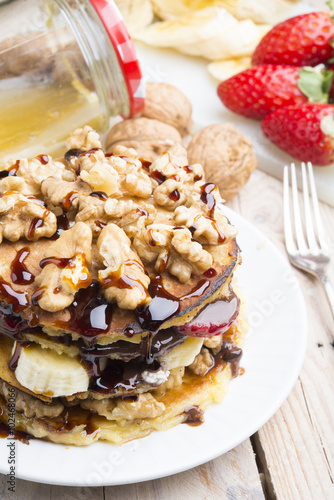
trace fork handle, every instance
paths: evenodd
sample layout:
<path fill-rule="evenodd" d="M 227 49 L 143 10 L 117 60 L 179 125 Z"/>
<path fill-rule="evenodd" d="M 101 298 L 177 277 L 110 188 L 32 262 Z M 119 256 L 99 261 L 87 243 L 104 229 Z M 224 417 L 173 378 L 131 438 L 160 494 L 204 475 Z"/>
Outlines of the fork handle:
<path fill-rule="evenodd" d="M 320 280 L 322 283 L 327 296 L 328 301 L 334 318 L 334 289 L 331 283 L 325 274 L 322 274 L 318 275 Z"/>

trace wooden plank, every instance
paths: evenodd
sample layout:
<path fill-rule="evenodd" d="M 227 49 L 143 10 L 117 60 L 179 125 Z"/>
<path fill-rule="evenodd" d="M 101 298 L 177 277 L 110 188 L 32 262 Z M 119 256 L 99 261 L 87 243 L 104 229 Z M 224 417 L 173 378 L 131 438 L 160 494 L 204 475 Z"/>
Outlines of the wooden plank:
<path fill-rule="evenodd" d="M 15 493 L 8 491 L 8 486 L 6 482 L 6 476 L 0 474 L 0 500 L 11 500 L 15 499 L 24 500 L 43 500 L 47 499 L 54 500 L 88 500 L 92 498 L 95 500 L 104 500 L 104 487 L 98 487 L 91 488 L 87 487 L 69 487 L 48 485 L 17 479 Z"/>
<path fill-rule="evenodd" d="M 16 481 L 15 492 L 9 491 L 8 489 L 7 478 L 4 474 L 0 474 L 0 496 L 1 500 L 25 499 L 30 500 L 44 500 L 50 497 L 51 486 L 18 479 Z"/>
<path fill-rule="evenodd" d="M 166 500 L 182 498 L 182 500 L 231 500 L 235 499 L 250 500 L 262 500 L 264 497 L 251 443 L 249 439 L 231 451 L 213 461 L 183 473 L 160 479 L 137 484 L 105 488 L 105 500 L 141 499 L 150 500 Z"/>
<path fill-rule="evenodd" d="M 306 300 L 309 323 L 309 336 L 307 353 L 302 371 L 297 384 L 289 397 L 282 407 L 254 438 L 254 442 L 261 468 L 265 476 L 265 487 L 269 497 L 284 500 L 334 498 L 333 474 L 334 468 L 334 433 L 332 424 L 334 417 L 333 393 L 334 379 L 333 319 L 320 283 L 301 271 L 295 270 Z M 286 256 L 284 242 L 282 212 L 282 183 L 257 171 L 239 197 L 231 202 L 233 206 L 246 218 L 266 234 L 282 252 Z M 321 211 L 332 254 L 334 246 L 334 209 L 321 203 Z M 334 261 L 328 269 L 329 278 L 334 282 Z M 254 196 L 257 187 L 258 196 Z"/>

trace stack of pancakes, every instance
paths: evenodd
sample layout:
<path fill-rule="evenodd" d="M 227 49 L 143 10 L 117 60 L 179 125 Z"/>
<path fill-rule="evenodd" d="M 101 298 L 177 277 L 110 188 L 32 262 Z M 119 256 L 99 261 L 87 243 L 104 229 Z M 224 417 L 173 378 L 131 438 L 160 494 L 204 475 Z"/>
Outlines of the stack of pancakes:
<path fill-rule="evenodd" d="M 158 271 L 154 260 L 138 259 L 149 279 L 146 298 L 132 308 L 122 306 L 122 302 L 107 295 L 99 274 L 107 265 L 98 258 L 99 240 L 92 239 L 91 258 L 87 264 L 89 280 L 77 288 L 69 304 L 61 310 L 43 306 L 41 299 L 46 287 L 35 284 L 44 266 L 52 265 L 56 268 L 70 268 L 74 257 L 64 253 L 63 263 L 58 255 L 50 258 L 57 236 L 65 243 L 64 234 L 86 223 L 76 221 L 76 210 L 61 213 L 50 197 L 43 195 L 43 180 L 41 193 L 33 196 L 43 201 L 47 209 L 58 217 L 58 228 L 51 237 L 22 237 L 16 241 L 2 240 L 0 248 L 0 422 L 7 423 L 10 388 L 16 388 L 15 408 L 16 428 L 33 436 L 64 444 L 87 445 L 99 439 L 119 443 L 145 436 L 154 430 L 165 430 L 183 422 L 197 424 L 203 421 L 203 412 L 210 403 L 222 401 L 232 377 L 237 376 L 245 328 L 242 314 L 238 315 L 240 303 L 232 288 L 233 273 L 240 262 L 240 251 L 234 237 L 214 244 L 202 243 L 202 248 L 212 256 L 212 264 L 202 272 L 195 269 L 184 283 L 165 266 Z M 174 232 L 187 227 L 174 224 L 174 209 L 167 210 L 155 203 L 153 194 L 145 198 L 145 204 L 152 203 L 156 208 L 154 223 L 169 222 Z M 61 164 L 80 177 L 75 161 L 92 146 L 79 141 L 77 151 L 70 161 L 63 159 Z M 119 279 L 113 282 L 113 287 L 129 290 L 135 285 L 129 280 L 122 284 Z M 110 224 L 119 224 L 115 218 L 104 224 L 99 239 Z M 134 233 L 125 228 L 134 252 Z M 0 225 L 7 223 L 8 219 L 0 211 Z M 128 150 L 126 157 L 135 158 L 135 152 Z M 56 295 L 63 292 L 59 286 L 52 291 Z M 68 218 L 65 231 L 63 215 Z M 113 197 L 108 193 L 103 196 L 99 198 Z M 195 182 L 205 185 L 203 179 Z M 152 248 L 158 244 L 152 239 Z M 154 179 L 153 192 L 157 185 Z M 121 158 L 125 156 L 123 147 Z"/>

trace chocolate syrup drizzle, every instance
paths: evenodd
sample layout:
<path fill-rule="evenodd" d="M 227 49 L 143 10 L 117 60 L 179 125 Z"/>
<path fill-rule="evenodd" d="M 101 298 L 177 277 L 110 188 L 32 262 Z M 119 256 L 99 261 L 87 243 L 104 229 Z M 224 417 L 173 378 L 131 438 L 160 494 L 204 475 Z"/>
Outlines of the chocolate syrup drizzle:
<path fill-rule="evenodd" d="M 19 167 L 20 160 L 17 160 L 14 164 L 7 169 L 5 170 L 0 171 L 0 179 L 2 179 L 9 176 L 16 176 L 17 171 Z"/>
<path fill-rule="evenodd" d="M 91 340 L 97 336 L 108 332 L 112 318 L 114 305 L 108 302 L 103 296 L 99 282 L 94 281 L 86 288 L 78 291 L 73 302 L 68 308 L 70 315 L 69 321 L 57 321 L 55 325 L 60 328 L 80 334 L 85 340 Z"/>
<path fill-rule="evenodd" d="M 29 256 L 30 250 L 27 246 L 18 251 L 16 256 L 14 260 L 12 261 L 11 266 L 11 279 L 14 284 L 23 285 L 28 285 L 34 282 L 35 277 L 27 268 L 24 263 L 25 259 Z"/>
<path fill-rule="evenodd" d="M 60 214 L 62 215 L 57 216 L 57 229 L 54 235 L 49 239 L 54 240 L 55 240 L 59 238 L 59 237 L 63 231 L 67 230 L 74 225 L 74 220 L 73 222 L 69 221 L 68 217 L 67 217 L 66 213 Z"/>

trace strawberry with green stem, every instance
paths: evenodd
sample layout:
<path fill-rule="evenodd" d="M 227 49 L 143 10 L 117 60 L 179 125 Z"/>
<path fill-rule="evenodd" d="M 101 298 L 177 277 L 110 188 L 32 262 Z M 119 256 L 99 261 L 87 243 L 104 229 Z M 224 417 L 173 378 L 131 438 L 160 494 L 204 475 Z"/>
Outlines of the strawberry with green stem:
<path fill-rule="evenodd" d="M 274 143 L 279 147 L 294 157 L 302 161 L 309 161 L 316 165 L 328 165 L 334 162 L 334 105 L 318 103 L 304 103 L 304 104 L 288 106 L 284 108 L 278 109 L 265 117 L 262 123 L 262 129 L 265 135 Z"/>
<path fill-rule="evenodd" d="M 300 104 L 308 102 L 327 102 L 333 79 L 333 72 L 326 70 L 324 66 L 315 68 L 309 67 L 299 67 L 269 64 L 256 66 L 239 73 L 220 83 L 217 90 L 218 95 L 225 106 L 232 111 L 239 114 L 250 118 L 261 119 L 271 112 L 284 106 Z"/>

